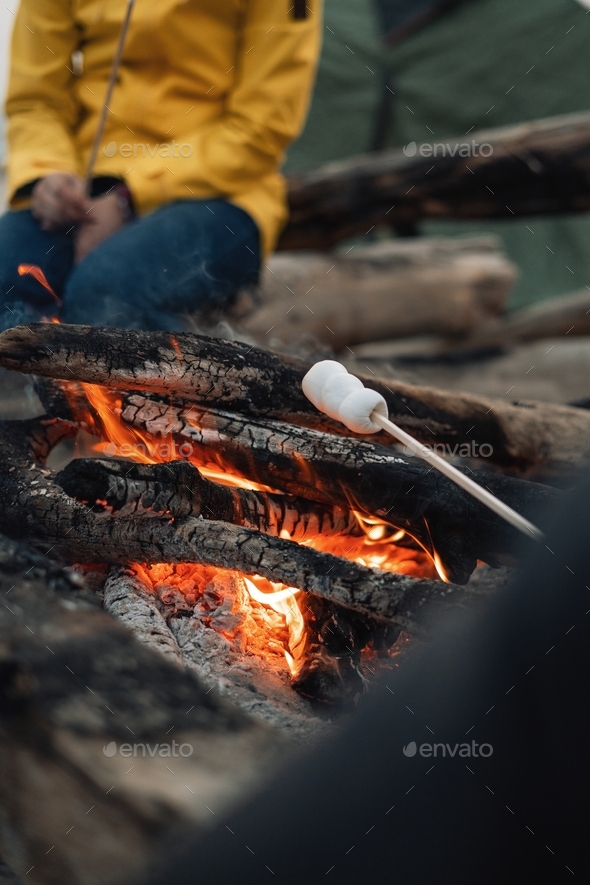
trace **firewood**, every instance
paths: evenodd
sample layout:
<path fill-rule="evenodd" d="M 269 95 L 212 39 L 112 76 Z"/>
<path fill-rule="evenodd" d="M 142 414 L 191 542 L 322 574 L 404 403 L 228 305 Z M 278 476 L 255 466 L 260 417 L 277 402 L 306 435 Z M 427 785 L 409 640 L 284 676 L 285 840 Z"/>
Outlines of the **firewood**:
<path fill-rule="evenodd" d="M 316 170 L 292 174 L 288 180 L 290 219 L 278 245 L 282 249 L 326 249 L 343 239 L 375 227 L 413 223 L 424 218 L 509 218 L 526 215 L 587 211 L 590 207 L 590 114 L 582 112 L 474 133 L 444 140 L 455 150 L 453 155 L 440 145 L 435 156 L 433 146 L 426 157 L 418 146 L 414 157 L 407 157 L 399 148 L 330 163 Z M 483 150 L 473 151 L 475 145 L 490 145 Z M 467 154 L 465 143 L 472 148 Z"/>
<path fill-rule="evenodd" d="M 103 502 L 117 514 L 152 513 L 169 514 L 175 518 L 192 516 L 223 521 L 282 537 L 287 533 L 292 540 L 299 541 L 321 534 L 325 537 L 337 535 L 361 535 L 363 531 L 351 510 L 338 506 L 323 505 L 301 498 L 224 486 L 206 479 L 194 466 L 185 461 L 151 465 L 112 459 L 76 459 L 68 464 L 56 477 L 56 481 L 70 496 L 87 503 Z"/>
<path fill-rule="evenodd" d="M 238 412 L 245 416 L 274 418 L 339 434 L 348 432 L 342 425 L 320 414 L 303 395 L 300 382 L 310 365 L 302 361 L 239 343 L 186 334 L 173 336 L 162 332 L 149 333 L 54 324 L 39 324 L 7 330 L 0 335 L 0 365 L 20 371 L 68 381 L 83 381 L 123 390 L 149 391 Z M 449 446 L 450 453 L 462 454 L 461 447 L 486 447 L 490 462 L 522 474 L 541 477 L 574 475 L 590 465 L 590 414 L 567 406 L 529 401 L 515 402 L 414 386 L 390 380 L 361 376 L 364 384 L 379 391 L 387 400 L 391 419 L 425 444 Z M 391 439 L 383 433 L 378 442 L 388 445 Z"/>
<path fill-rule="evenodd" d="M 504 318 L 494 320 L 490 319 L 458 345 L 459 349 L 469 349 L 491 347 L 506 347 L 515 343 L 568 335 L 572 337 L 590 335 L 590 294 L 586 288 L 571 294 L 548 299 L 517 311 Z"/>
<path fill-rule="evenodd" d="M 7 505 L 0 515 L 0 531 L 48 549 L 54 556 L 70 562 L 123 564 L 129 562 L 192 562 L 257 575 L 310 592 L 351 609 L 416 633 L 424 632 L 430 613 L 441 607 L 464 606 L 470 598 L 469 593 L 443 583 L 374 569 L 293 542 L 214 520 L 182 518 L 173 521 L 151 517 L 104 518 L 65 494 L 46 469 L 35 461 L 35 450 L 29 441 L 42 436 L 47 422 L 34 420 L 29 422 L 0 422 L 0 458 L 7 469 L 0 479 L 0 493 Z"/>
<path fill-rule="evenodd" d="M 277 421 L 246 419 L 239 415 L 208 410 L 195 405 L 184 409 L 156 399 L 128 393 L 123 399 L 122 421 L 156 437 L 173 438 L 179 449 L 188 444 L 194 457 L 201 459 L 204 466 L 231 469 L 239 475 L 291 494 L 321 503 L 355 508 L 407 532 L 438 557 L 449 579 L 460 584 L 465 583 L 479 559 L 494 565 L 520 549 L 521 539 L 517 531 L 420 459 L 402 456 L 372 442 L 327 434 L 301 427 L 295 428 Z M 488 473 L 472 476 L 512 508 L 535 521 L 555 500 L 559 493 L 544 486 L 497 474 Z"/>
<path fill-rule="evenodd" d="M 123 883 L 147 870 L 170 843 L 210 827 L 210 808 L 220 814 L 242 800 L 276 768 L 287 747 L 279 737 L 206 689 L 196 678 L 146 648 L 98 606 L 96 598 L 42 554 L 0 536 L 0 591 L 5 602 L 0 612 L 0 700 L 3 712 L 0 760 L 0 851 L 16 872 L 37 885 L 92 885 L 102 882 Z"/>
<path fill-rule="evenodd" d="M 153 595 L 148 592 L 136 576 L 123 567 L 113 567 L 105 583 L 103 599 L 104 609 L 131 631 L 137 639 L 163 655 L 172 663 L 178 666 L 183 667 L 182 656 L 178 645 L 154 601 Z"/>
<path fill-rule="evenodd" d="M 303 336 L 312 336 L 336 351 L 357 343 L 388 337 L 395 338 L 421 334 L 460 336 L 472 333 L 493 315 L 501 312 L 515 277 L 515 269 L 500 252 L 498 242 L 486 236 L 465 241 L 420 240 L 410 243 L 393 240 L 354 250 L 347 255 L 312 253 L 279 253 L 271 258 L 263 275 L 261 286 L 262 307 L 240 324 L 256 341 L 289 343 Z"/>
<path fill-rule="evenodd" d="M 393 645 L 400 633 L 400 629 L 370 620 L 309 593 L 301 608 L 306 628 L 302 636 L 300 649 L 292 649 L 297 669 L 293 678 L 293 686 L 298 692 L 315 700 L 320 699 L 325 703 L 335 706 L 340 706 L 356 702 L 367 689 L 366 682 L 360 666 L 361 650 L 368 645 L 383 655 Z"/>

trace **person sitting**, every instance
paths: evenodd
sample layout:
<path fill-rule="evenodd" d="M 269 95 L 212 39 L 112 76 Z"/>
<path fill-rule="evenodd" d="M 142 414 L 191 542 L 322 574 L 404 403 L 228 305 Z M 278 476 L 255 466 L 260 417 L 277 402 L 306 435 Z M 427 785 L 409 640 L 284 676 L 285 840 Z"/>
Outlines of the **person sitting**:
<path fill-rule="evenodd" d="M 184 315 L 223 305 L 242 287 L 256 281 L 262 256 L 273 250 L 287 215 L 285 183 L 279 171 L 286 146 L 298 135 L 305 119 L 319 53 L 321 26 L 320 0 L 161 0 L 136 0 L 98 155 L 87 187 L 86 175 L 127 4 L 125 0 L 98 3 L 94 0 L 21 0 L 14 27 L 6 111 L 8 119 L 8 194 L 11 208 L 0 219 L 0 329 L 56 316 L 63 322 L 149 330 L 181 330 Z"/>

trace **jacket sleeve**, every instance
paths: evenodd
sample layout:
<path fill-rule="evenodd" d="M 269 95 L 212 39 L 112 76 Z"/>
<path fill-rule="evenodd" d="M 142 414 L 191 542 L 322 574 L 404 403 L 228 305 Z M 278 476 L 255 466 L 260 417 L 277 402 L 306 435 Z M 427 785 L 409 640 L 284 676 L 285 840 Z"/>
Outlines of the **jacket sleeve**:
<path fill-rule="evenodd" d="M 247 0 L 244 23 L 236 60 L 234 84 L 229 93 L 224 115 L 200 127 L 191 141 L 195 148 L 192 162 L 176 164 L 174 171 L 183 177 L 185 185 L 223 194 L 238 194 L 246 191 L 263 178 L 276 171 L 282 160 L 285 148 L 300 132 L 307 112 L 321 43 L 321 0 L 307 0 L 307 18 L 300 20 L 294 19 L 292 14 L 293 0 Z"/>
<path fill-rule="evenodd" d="M 6 103 L 8 146 L 8 191 L 10 198 L 24 184 L 55 171 L 80 172 L 80 164 L 72 134 L 79 115 L 79 109 L 74 94 L 71 55 L 77 47 L 80 36 L 73 19 L 70 0 L 21 0 L 14 26 L 9 84 Z"/>

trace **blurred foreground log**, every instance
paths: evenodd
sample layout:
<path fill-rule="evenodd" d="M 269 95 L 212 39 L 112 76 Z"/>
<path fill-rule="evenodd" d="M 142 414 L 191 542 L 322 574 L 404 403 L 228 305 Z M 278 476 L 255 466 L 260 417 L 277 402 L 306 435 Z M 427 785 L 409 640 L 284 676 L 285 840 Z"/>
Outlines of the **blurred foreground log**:
<path fill-rule="evenodd" d="M 277 253 L 267 262 L 261 285 L 262 306 L 240 324 L 246 332 L 265 344 L 290 344 L 304 336 L 311 336 L 337 351 L 348 345 L 390 337 L 395 338 L 423 334 L 434 334 L 452 337 L 473 334 L 480 325 L 501 313 L 515 278 L 515 269 L 502 253 L 500 241 L 493 237 L 474 237 L 454 240 L 430 239 L 407 241 L 392 240 L 352 250 L 348 254 L 296 253 Z"/>
<path fill-rule="evenodd" d="M 145 647 L 99 607 L 94 597 L 57 566 L 35 551 L 0 536 L 0 591 L 6 603 L 0 611 L 0 806 L 2 819 L 0 851 L 16 872 L 37 885 L 92 885 L 124 883 L 149 869 L 172 841 L 177 845 L 197 830 L 206 830 L 215 818 L 259 786 L 277 766 L 286 749 L 275 735 L 202 687 L 195 677 Z"/>
<path fill-rule="evenodd" d="M 586 211 L 590 208 L 590 113 L 582 112 L 448 138 L 444 156 L 440 145 L 436 157 L 431 144 L 425 156 L 418 145 L 414 155 L 409 157 L 397 149 L 331 163 L 309 172 L 292 174 L 288 179 L 290 220 L 280 239 L 279 249 L 327 249 L 347 237 L 368 232 L 372 227 L 413 223 L 425 218 L 511 218 L 515 216 Z M 485 145 L 485 156 L 480 152 L 474 155 L 474 144 Z"/>

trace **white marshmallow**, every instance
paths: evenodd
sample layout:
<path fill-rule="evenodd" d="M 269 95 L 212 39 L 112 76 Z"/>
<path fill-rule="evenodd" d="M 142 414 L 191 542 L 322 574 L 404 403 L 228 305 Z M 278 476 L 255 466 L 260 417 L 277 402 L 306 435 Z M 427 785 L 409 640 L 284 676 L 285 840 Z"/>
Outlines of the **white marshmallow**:
<path fill-rule="evenodd" d="M 341 404 L 338 415 L 338 419 L 353 432 L 365 434 L 374 433 L 382 429 L 380 425 L 371 419 L 371 415 L 374 411 L 388 419 L 388 409 L 384 397 L 376 391 L 362 387 L 362 389 L 349 394 Z"/>
<path fill-rule="evenodd" d="M 340 420 L 339 415 L 339 411 L 342 404 L 347 397 L 354 392 L 364 389 L 361 381 L 353 375 L 347 373 L 345 374 L 338 374 L 328 379 L 321 392 L 319 407 L 324 413 L 335 420 Z"/>
<path fill-rule="evenodd" d="M 322 393 L 325 386 L 330 379 L 339 375 L 348 375 L 346 368 L 338 362 L 330 360 L 324 360 L 315 364 L 305 375 L 302 382 L 302 389 L 306 397 L 321 411 L 323 411 L 321 404 Z"/>
<path fill-rule="evenodd" d="M 373 390 L 365 388 L 360 380 L 347 372 L 344 366 L 335 361 L 325 360 L 317 363 L 308 371 L 302 382 L 302 388 L 305 395 L 318 409 L 330 417 L 341 422 L 352 431 L 365 434 L 376 432 L 383 429 L 369 417 L 375 411 L 387 418 L 388 410 L 386 402 L 382 395 Z"/>

